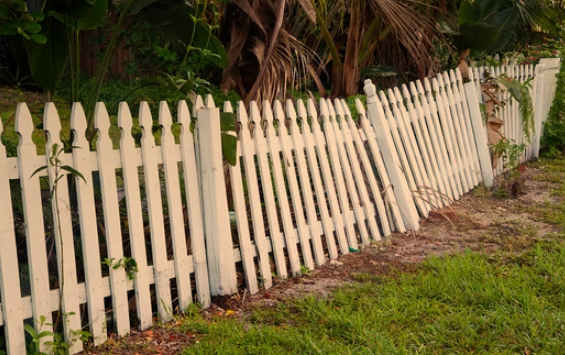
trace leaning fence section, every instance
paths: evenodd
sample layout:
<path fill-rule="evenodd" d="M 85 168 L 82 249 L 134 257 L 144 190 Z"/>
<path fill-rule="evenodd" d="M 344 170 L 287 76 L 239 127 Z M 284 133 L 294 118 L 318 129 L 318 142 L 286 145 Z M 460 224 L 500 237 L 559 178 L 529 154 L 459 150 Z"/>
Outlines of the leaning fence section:
<path fill-rule="evenodd" d="M 173 111 L 163 102 L 155 118 L 146 102 L 132 115 L 126 103 L 121 103 L 117 116 L 110 116 L 102 103 L 97 105 L 93 122 L 97 135 L 94 142 L 86 141 L 87 119 L 79 103 L 72 108 L 69 132 L 64 131 L 56 109 L 50 102 L 44 110 L 43 124 L 46 133 L 45 154 L 37 154 L 32 116 L 25 104 L 18 105 L 14 130 L 21 138 L 16 152 L 8 153 L 0 143 L 0 334 L 10 355 L 26 353 L 25 325 L 33 326 L 37 332 L 50 331 L 60 309 L 65 319 L 60 329 L 74 354 L 84 349 L 75 332 L 82 329 L 92 333 L 95 346 L 104 342 L 110 332 L 125 336 L 131 327 L 150 328 L 155 312 L 164 321 L 196 302 L 208 307 L 213 296 L 234 294 L 243 284 L 251 294 L 272 286 L 275 278 L 294 277 L 393 233 L 418 230 L 420 218 L 449 205 L 482 182 L 489 187 L 504 168 L 504 160 L 493 171 L 486 124 L 481 113 L 482 94 L 480 80 L 486 69 L 479 68 L 464 82 L 458 70 L 447 71 L 430 80 L 416 81 L 379 93 L 370 81 L 365 82 L 366 103 L 341 100 L 265 102 L 258 104 L 216 107 L 211 97 L 196 100 L 191 111 L 183 101 Z M 506 93 L 507 104 L 500 110 L 504 136 L 526 146 L 520 162 L 537 155 L 543 122 L 554 94 L 559 60 L 544 60 L 537 66 L 492 68 L 488 70 L 526 82 L 532 78 L 536 130 L 531 142 L 525 138 L 518 104 Z M 238 140 L 235 166 L 226 163 L 222 156 L 223 135 L 234 135 Z M 221 111 L 234 119 L 236 131 L 222 132 Z M 44 336 L 38 345 L 47 352 L 50 336 Z"/>

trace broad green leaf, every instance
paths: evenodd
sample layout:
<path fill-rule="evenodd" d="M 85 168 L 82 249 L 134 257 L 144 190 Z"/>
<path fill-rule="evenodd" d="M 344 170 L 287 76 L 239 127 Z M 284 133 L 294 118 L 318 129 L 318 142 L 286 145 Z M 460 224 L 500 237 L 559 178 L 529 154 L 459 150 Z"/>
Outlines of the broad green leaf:
<path fill-rule="evenodd" d="M 40 44 L 30 40 L 25 41 L 25 45 L 28 56 L 30 68 L 32 76 L 39 87 L 54 92 L 60 81 L 67 63 L 68 57 L 68 50 L 65 26 L 49 15 L 42 23 L 42 28 L 39 34 L 47 38 L 45 44 Z"/>
<path fill-rule="evenodd" d="M 26 22 L 24 26 L 24 30 L 29 33 L 33 34 L 37 34 L 41 29 L 41 25 L 39 23 L 35 22 Z"/>
<path fill-rule="evenodd" d="M 30 177 L 30 179 L 35 175 L 41 171 L 47 169 L 47 166 L 43 166 L 39 168 L 34 171 Z"/>
<path fill-rule="evenodd" d="M 501 52 L 511 39 L 514 33 L 515 29 L 519 16 L 519 11 L 515 8 L 511 8 L 506 10 L 502 11 L 495 15 L 489 20 L 489 24 L 491 24 L 497 27 L 497 41 L 487 50 L 491 53 Z"/>
<path fill-rule="evenodd" d="M 222 152 L 224 157 L 228 161 L 230 165 L 234 166 L 237 165 L 237 145 L 238 139 L 234 136 L 229 134 L 221 133 Z"/>
<path fill-rule="evenodd" d="M 472 48 L 476 50 L 486 50 L 496 43 L 498 33 L 496 26 L 482 23 L 480 24 L 466 24 L 460 26 L 460 32 L 462 36 L 453 38 L 456 44 L 460 49 Z"/>
<path fill-rule="evenodd" d="M 7 19 L 8 17 L 8 9 L 5 4 L 0 4 L 0 19 Z"/>
<path fill-rule="evenodd" d="M 85 178 L 84 177 L 80 172 L 73 168 L 69 166 L 63 166 L 60 168 L 66 171 L 67 171 L 72 174 L 72 175 L 81 179 L 85 182 L 86 182 Z"/>
<path fill-rule="evenodd" d="M 221 112 L 220 115 L 220 129 L 222 132 L 226 132 L 230 131 L 235 132 L 236 128 L 235 121 L 235 114 L 230 112 Z"/>
<path fill-rule="evenodd" d="M 31 40 L 39 44 L 44 44 L 47 42 L 47 38 L 44 35 L 40 34 L 30 34 L 30 36 L 29 36 Z"/>

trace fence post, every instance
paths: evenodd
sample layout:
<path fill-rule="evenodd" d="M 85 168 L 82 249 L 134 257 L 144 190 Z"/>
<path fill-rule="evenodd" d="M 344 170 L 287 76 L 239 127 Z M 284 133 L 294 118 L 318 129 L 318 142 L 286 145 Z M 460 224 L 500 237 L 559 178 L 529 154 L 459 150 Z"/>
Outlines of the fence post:
<path fill-rule="evenodd" d="M 543 117 L 545 99 L 546 100 L 545 94 L 546 90 L 546 62 L 544 59 L 536 68 L 534 88 L 535 97 L 533 102 L 534 106 L 535 130 L 533 141 L 531 143 L 532 150 L 530 154 L 529 158 L 537 157 L 539 156 L 540 142 L 544 117 Z"/>
<path fill-rule="evenodd" d="M 208 108 L 197 109 L 198 141 L 198 150 L 200 164 L 199 169 L 199 177 L 201 182 L 202 204 L 204 219 L 204 230 L 205 234 L 210 286 L 210 295 L 228 295 L 237 292 L 237 283 L 229 218 L 229 214 L 225 184 L 221 146 L 220 119 L 220 113 L 218 108 Z"/>
<path fill-rule="evenodd" d="M 466 93 L 467 101 L 469 108 L 472 128 L 474 137 L 474 141 L 476 145 L 482 174 L 485 187 L 492 187 L 494 176 L 491 161 L 489 149 L 483 124 L 483 120 L 477 95 L 476 87 L 474 81 L 473 72 L 469 70 L 469 76 L 470 82 L 464 84 Z"/>
<path fill-rule="evenodd" d="M 390 128 L 384 116 L 383 108 L 378 100 L 375 86 L 370 79 L 365 80 L 364 90 L 367 96 L 367 105 L 369 117 L 375 131 L 377 141 L 381 150 L 385 167 L 393 184 L 393 190 L 398 204 L 405 219 L 407 228 L 416 231 L 419 229 L 419 219 L 414 200 L 405 177 L 401 169 L 401 165 L 395 151 L 394 144 L 392 140 Z"/>

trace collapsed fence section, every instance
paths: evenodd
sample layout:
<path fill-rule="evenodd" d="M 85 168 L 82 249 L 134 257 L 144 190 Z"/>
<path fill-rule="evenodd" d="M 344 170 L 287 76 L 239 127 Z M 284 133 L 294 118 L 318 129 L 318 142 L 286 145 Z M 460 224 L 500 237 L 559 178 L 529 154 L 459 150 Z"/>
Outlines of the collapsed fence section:
<path fill-rule="evenodd" d="M 75 354 L 84 348 L 75 331 L 83 329 L 91 333 L 95 345 L 105 342 L 110 331 L 125 336 L 131 327 L 150 328 L 154 312 L 164 321 L 196 302 L 208 307 L 212 296 L 233 294 L 244 284 L 251 294 L 273 285 L 273 278 L 296 276 L 398 231 L 418 230 L 420 218 L 455 201 L 482 182 L 489 187 L 500 170 L 492 169 L 486 128 L 481 111 L 480 71 L 473 72 L 465 83 L 457 69 L 428 80 L 417 81 L 380 93 L 370 81 L 365 84 L 367 107 L 358 99 L 350 107 L 344 99 L 269 103 L 232 106 L 227 102 L 221 111 L 232 115 L 238 130 L 221 133 L 220 112 L 210 97 L 196 100 L 191 115 L 187 104 L 181 101 L 173 114 L 164 102 L 155 118 L 144 102 L 135 118 L 123 102 L 117 116 L 110 116 L 102 103 L 97 106 L 93 123 L 98 135 L 94 143 L 86 141 L 87 120 L 79 103 L 73 107 L 69 124 L 75 140 L 63 143 L 61 137 L 69 137 L 53 104 L 47 104 L 43 118 L 47 141 L 40 156 L 32 139 L 34 128 L 31 114 L 24 103 L 17 106 L 15 130 L 21 139 L 16 153 L 8 154 L 0 143 L 0 328 L 9 354 L 26 353 L 25 324 L 34 327 L 37 332 L 53 330 L 49 324 L 54 322 Z M 537 155 L 542 124 L 555 90 L 552 76 L 559 64 L 547 60 L 542 66 L 493 69 L 524 82 L 533 76 L 536 133 L 531 144 L 524 140 L 519 107 L 510 97 L 501 114 L 507 124 L 503 131 L 508 138 L 527 145 L 522 160 Z M 236 165 L 229 165 L 222 157 L 222 134 L 237 136 Z M 47 352 L 52 335 L 42 336 L 39 346 Z"/>

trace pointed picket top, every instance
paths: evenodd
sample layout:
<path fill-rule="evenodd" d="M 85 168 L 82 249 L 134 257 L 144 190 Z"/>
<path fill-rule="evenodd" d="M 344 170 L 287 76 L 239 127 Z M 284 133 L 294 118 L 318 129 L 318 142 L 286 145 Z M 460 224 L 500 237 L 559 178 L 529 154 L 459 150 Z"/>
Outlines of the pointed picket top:
<path fill-rule="evenodd" d="M 230 101 L 225 101 L 223 105 L 223 111 L 229 113 L 233 113 L 233 108 Z"/>
<path fill-rule="evenodd" d="M 95 128 L 99 131 L 98 138 L 98 142 L 101 143 L 110 141 L 109 133 L 108 133 L 110 126 L 110 121 L 109 116 L 107 110 L 105 106 L 102 102 L 98 102 L 95 107 Z"/>
<path fill-rule="evenodd" d="M 355 100 L 355 104 L 358 112 L 359 114 L 359 127 L 361 128 L 365 128 L 368 120 L 367 117 L 365 108 L 363 104 L 360 99 L 356 98 Z"/>
<path fill-rule="evenodd" d="M 403 85 L 401 87 L 404 98 L 410 104 L 414 106 L 415 103 L 413 102 L 412 97 L 408 88 L 405 84 L 401 84 Z"/>
<path fill-rule="evenodd" d="M 197 111 L 198 110 L 204 107 L 205 107 L 204 104 L 202 97 L 199 95 L 197 95 L 193 106 L 193 117 L 197 117 L 196 113 Z"/>
<path fill-rule="evenodd" d="M 293 101 L 287 98 L 286 103 L 286 119 L 290 121 L 290 125 L 289 128 L 290 130 L 294 129 L 294 126 L 297 120 L 297 115 L 295 107 Z"/>
<path fill-rule="evenodd" d="M 87 127 L 87 123 L 85 114 L 82 106 L 79 102 L 75 102 L 72 107 L 71 114 L 71 130 L 74 131 L 74 138 L 73 145 L 86 149 L 89 145 L 85 135 Z"/>
<path fill-rule="evenodd" d="M 152 131 L 153 122 L 151 112 L 148 103 L 144 101 L 145 102 L 141 102 L 139 112 L 139 123 L 143 130 L 143 135 L 142 133 L 141 141 L 154 146 L 155 142 Z"/>
<path fill-rule="evenodd" d="M 0 136 L 2 135 L 3 131 L 3 126 L 2 122 L 1 117 L 0 115 Z M 0 150 L 3 149 L 5 149 L 4 146 L 0 140 Z"/>
<path fill-rule="evenodd" d="M 320 110 L 320 114 L 322 122 L 329 121 L 329 115 L 330 115 L 329 111 L 328 106 L 325 99 L 321 98 L 319 102 Z"/>
<path fill-rule="evenodd" d="M 318 120 L 318 113 L 314 100 L 313 101 L 310 97 L 307 101 L 307 107 L 308 117 L 309 115 L 312 119 L 312 124 Z"/>
<path fill-rule="evenodd" d="M 182 100 L 178 102 L 177 114 L 177 123 L 181 125 L 182 126 L 181 131 L 181 135 L 186 133 L 190 134 L 190 128 L 189 130 L 191 119 L 187 104 L 185 100 Z"/>
<path fill-rule="evenodd" d="M 326 101 L 329 113 L 329 117 L 334 119 L 335 121 L 336 116 L 336 112 L 334 106 L 331 101 L 332 100 L 328 99 Z"/>
<path fill-rule="evenodd" d="M 305 102 L 301 99 L 297 100 L 297 119 L 299 119 L 306 124 L 307 124 L 307 120 L 308 116 L 306 106 L 304 103 Z"/>
<path fill-rule="evenodd" d="M 333 108 L 334 106 L 336 115 L 340 117 L 340 119 L 347 120 L 346 116 L 345 118 L 345 113 L 343 109 L 339 100 L 338 98 L 334 99 L 334 103 Z"/>
<path fill-rule="evenodd" d="M 279 126 L 279 132 L 283 132 L 282 131 L 281 125 L 285 124 L 285 120 L 284 111 L 282 107 L 282 103 L 278 100 L 275 100 L 273 107 L 266 101 L 263 103 L 267 105 L 264 109 L 263 118 L 268 122 L 270 127 L 273 127 L 273 121 L 277 119 Z"/>
<path fill-rule="evenodd" d="M 389 102 L 384 92 L 384 91 L 381 90 L 379 93 L 379 97 L 382 105 L 385 106 L 386 109 L 390 109 Z"/>
<path fill-rule="evenodd" d="M 425 91 L 421 81 L 419 80 L 417 81 L 416 82 L 417 92 L 423 96 L 425 96 Z"/>
<path fill-rule="evenodd" d="M 120 139 L 120 146 L 124 144 L 131 144 L 130 141 L 133 141 L 133 138 L 131 134 L 131 129 L 133 126 L 133 121 L 131 117 L 131 113 L 128 106 L 127 102 L 120 102 L 120 106 L 118 108 L 118 126 L 122 132 Z"/>
<path fill-rule="evenodd" d="M 395 87 L 393 91 L 396 102 L 399 107 L 400 108 L 404 108 L 403 99 L 403 98 L 400 91 L 398 87 Z M 408 118 L 411 122 L 412 121 L 412 117 L 409 115 L 408 114 Z"/>
<path fill-rule="evenodd" d="M 440 87 L 437 79 L 433 79 L 432 82 L 432 86 L 434 91 L 438 93 L 440 93 Z"/>
<path fill-rule="evenodd" d="M 409 85 L 409 87 L 408 94 L 413 97 L 413 103 L 416 105 L 419 99 L 419 93 L 414 82 L 410 82 Z"/>
<path fill-rule="evenodd" d="M 161 101 L 159 109 L 159 122 L 162 127 L 161 135 L 161 140 L 162 144 L 174 144 L 174 136 L 172 133 L 172 116 L 168 105 L 166 101 Z"/>
<path fill-rule="evenodd" d="M 261 125 L 263 129 L 263 131 L 267 136 L 270 134 L 276 134 L 274 130 L 273 119 L 274 121 L 273 114 L 273 110 L 270 103 L 266 100 L 264 101 L 263 102 L 263 124 Z M 276 103 L 275 101 L 275 105 L 276 107 Z"/>
<path fill-rule="evenodd" d="M 246 108 L 242 100 L 238 102 L 237 115 L 237 119 L 241 125 L 241 129 L 247 131 L 245 132 L 249 132 L 248 127 L 248 122 L 249 120 Z"/>
<path fill-rule="evenodd" d="M 212 108 L 216 108 L 214 100 L 212 95 L 210 94 L 208 94 L 206 98 L 206 108 L 210 109 Z"/>
<path fill-rule="evenodd" d="M 457 68 L 454 70 L 453 71 L 455 75 L 456 81 L 461 82 L 459 83 L 463 84 L 463 81 L 460 70 Z M 469 78 L 471 82 L 473 80 L 472 75 L 472 71 L 469 71 Z"/>
<path fill-rule="evenodd" d="M 344 116 L 350 117 L 349 118 L 349 120 L 352 120 L 352 125 L 355 126 L 355 122 L 353 119 L 351 111 L 347 103 L 344 99 L 340 99 L 339 102 L 341 105 L 343 113 L 344 111 Z"/>
<path fill-rule="evenodd" d="M 60 138 L 61 125 L 59 116 L 57 110 L 52 102 L 48 102 L 45 104 L 44 115 L 44 130 L 47 135 L 47 146 L 50 151 L 56 143 L 58 147 L 57 150 L 63 149 L 63 145 Z M 49 151 L 48 154 L 52 154 Z"/>
<path fill-rule="evenodd" d="M 30 146 L 35 146 L 32 140 L 32 135 L 34 128 L 32 117 L 28 107 L 26 103 L 19 103 L 16 110 L 15 126 L 15 130 L 20 136 L 20 140 L 19 147 Z"/>
<path fill-rule="evenodd" d="M 429 79 L 428 78 L 424 78 L 424 87 L 426 92 L 431 93 L 432 93 L 432 86 Z M 435 80 L 434 78 L 433 80 Z"/>
<path fill-rule="evenodd" d="M 250 109 L 249 120 L 255 124 L 257 125 L 261 120 L 261 116 L 260 111 L 256 102 L 255 101 L 251 101 L 250 104 Z"/>
<path fill-rule="evenodd" d="M 454 84 L 455 85 L 457 85 L 458 78 L 457 80 L 456 74 L 454 70 L 450 70 L 449 73 L 449 78 L 450 82 Z"/>
<path fill-rule="evenodd" d="M 442 91 L 445 91 L 446 87 L 446 85 L 444 81 L 444 77 L 445 73 L 440 74 L 442 75 L 437 75 L 437 82 Z"/>

